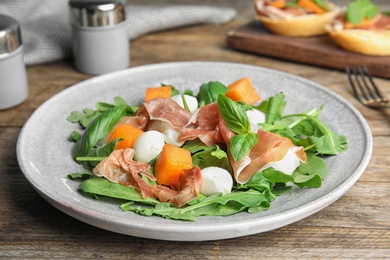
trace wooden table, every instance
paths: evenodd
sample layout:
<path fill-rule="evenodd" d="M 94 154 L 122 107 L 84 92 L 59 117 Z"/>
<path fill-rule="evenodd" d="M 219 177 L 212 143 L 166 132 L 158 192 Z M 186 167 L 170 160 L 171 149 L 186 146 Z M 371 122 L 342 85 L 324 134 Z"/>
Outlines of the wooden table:
<path fill-rule="evenodd" d="M 207 259 L 304 258 L 390 258 L 390 110 L 375 110 L 363 107 L 354 98 L 349 87 L 345 74 L 341 71 L 319 68 L 247 53 L 242 53 L 228 48 L 226 41 L 227 32 L 251 21 L 254 15 L 251 0 L 240 0 L 198 1 L 192 0 L 185 3 L 200 3 L 234 7 L 239 11 L 236 20 L 224 25 L 199 25 L 156 33 L 141 37 L 131 42 L 131 67 L 146 64 L 173 61 L 224 61 L 242 63 L 266 67 L 297 75 L 316 82 L 343 96 L 359 109 L 370 125 L 374 140 L 374 148 L 372 158 L 365 172 L 353 187 L 343 196 L 333 204 L 319 212 L 303 220 L 279 229 L 255 235 L 226 240 L 203 242 L 173 242 L 152 240 L 116 234 L 85 224 L 57 210 L 44 200 L 29 184 L 19 168 L 16 157 L 16 144 L 21 127 L 35 109 L 52 96 L 74 84 L 90 77 L 74 70 L 71 60 L 36 66 L 32 66 L 27 69 L 30 93 L 29 97 L 22 105 L 0 112 L 0 259 L 14 258 L 21 259 L 29 258 L 66 258 L 153 259 L 157 258 L 182 259 Z M 377 78 L 376 81 L 383 91 L 390 97 L 390 81 Z M 182 3 L 179 1 L 155 1 L 148 1 L 149 4 Z"/>

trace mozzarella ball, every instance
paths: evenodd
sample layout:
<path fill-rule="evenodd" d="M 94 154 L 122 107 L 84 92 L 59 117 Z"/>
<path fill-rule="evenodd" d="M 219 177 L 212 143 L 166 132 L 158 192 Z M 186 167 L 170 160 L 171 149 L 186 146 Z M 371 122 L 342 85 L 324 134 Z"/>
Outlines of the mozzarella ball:
<path fill-rule="evenodd" d="M 187 105 L 191 113 L 195 112 L 198 108 L 198 102 L 196 98 L 192 96 L 184 94 L 184 97 Z M 184 108 L 183 100 L 182 98 L 182 94 L 178 94 L 171 97 L 172 101 L 173 100 L 177 103 L 183 108 Z"/>
<path fill-rule="evenodd" d="M 155 158 L 162 150 L 163 147 L 165 143 L 164 140 L 164 135 L 157 131 L 151 130 L 153 131 L 149 131 L 145 132 L 138 137 L 134 145 L 135 154 L 134 159 L 137 161 L 144 162 L 148 162 Z"/>
<path fill-rule="evenodd" d="M 266 119 L 265 113 L 256 109 L 250 109 L 252 110 L 247 110 L 246 113 L 250 122 L 257 125 L 259 123 L 264 123 Z"/>
<path fill-rule="evenodd" d="M 168 129 L 163 132 L 164 139 L 166 143 L 174 145 L 178 147 L 180 147 L 185 143 L 183 142 L 177 142 L 177 141 L 179 134 L 179 133 L 171 129 Z"/>
<path fill-rule="evenodd" d="M 266 169 L 272 167 L 276 170 L 280 171 L 286 174 L 291 175 L 294 171 L 300 164 L 300 160 L 297 156 L 295 152 L 298 147 L 291 147 L 293 148 L 289 149 L 284 158 L 280 160 L 275 162 L 271 162 L 262 167 L 260 170 L 261 171 Z"/>
<path fill-rule="evenodd" d="M 230 193 L 233 185 L 233 179 L 230 173 L 226 170 L 222 168 L 218 167 L 207 167 L 201 170 L 202 178 L 202 186 L 200 192 L 205 195 L 208 196 L 214 193 L 218 193 L 220 192 L 224 194 L 226 194 Z"/>
<path fill-rule="evenodd" d="M 265 113 L 262 112 L 256 109 L 250 109 L 252 110 L 247 110 L 246 113 L 248 117 L 251 127 L 251 132 L 257 133 L 257 132 L 259 128 L 258 123 L 264 123 L 266 119 Z"/>

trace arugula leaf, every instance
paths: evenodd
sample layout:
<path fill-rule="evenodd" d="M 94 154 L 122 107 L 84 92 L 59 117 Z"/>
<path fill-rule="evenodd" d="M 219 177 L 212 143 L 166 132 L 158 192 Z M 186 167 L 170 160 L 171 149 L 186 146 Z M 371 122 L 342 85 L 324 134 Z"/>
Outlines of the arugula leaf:
<path fill-rule="evenodd" d="M 214 146 L 215 149 L 204 150 L 193 155 L 192 158 L 193 165 L 197 165 L 202 169 L 210 166 L 214 166 L 223 168 L 227 170 L 231 173 L 233 172 L 227 155 L 225 151 L 221 150 L 218 146 Z"/>
<path fill-rule="evenodd" d="M 318 117 L 322 110 L 323 106 L 318 109 L 313 109 L 304 113 L 298 114 L 282 115 L 285 103 L 284 98 L 284 94 L 281 93 L 268 99 L 266 105 L 266 110 L 265 110 L 267 121 L 261 125 L 262 130 L 272 132 L 286 137 L 292 140 L 295 145 L 309 147 L 311 152 L 327 155 L 335 155 L 347 149 L 347 141 L 345 136 L 338 135 L 318 119 Z"/>
<path fill-rule="evenodd" d="M 85 128 L 86 127 L 101 114 L 101 112 L 97 110 L 85 109 L 84 108 L 83 113 L 78 111 L 71 112 L 70 116 L 67 117 L 67 120 L 73 123 L 78 123 L 83 127 Z"/>
<path fill-rule="evenodd" d="M 369 19 L 373 19 L 378 13 L 378 7 L 375 5 L 369 0 L 355 0 L 355 1 L 349 4 L 345 15 L 347 20 L 353 24 L 356 25 L 360 24 L 366 17 Z"/>
<path fill-rule="evenodd" d="M 121 205 L 121 209 L 127 211 L 132 211 L 146 216 L 157 215 L 169 219 L 174 219 L 190 221 L 195 221 L 197 216 L 225 216 L 234 214 L 244 210 L 255 212 L 268 209 L 270 205 L 269 201 L 259 191 L 253 190 L 246 191 L 239 191 L 223 195 L 220 193 L 216 193 L 202 199 L 191 205 L 183 208 L 176 208 L 167 203 L 159 203 L 151 207 L 143 207 L 135 205 L 132 203 L 126 203 Z"/>
<path fill-rule="evenodd" d="M 82 112 L 76 111 L 71 112 L 71 113 L 67 118 L 68 121 L 74 123 L 78 123 L 84 128 L 85 128 L 93 121 L 103 113 L 112 108 L 116 106 L 122 106 L 126 107 L 126 115 L 131 115 L 135 113 L 135 112 L 138 108 L 138 106 L 129 106 L 125 100 L 123 98 L 119 97 L 115 97 L 114 100 L 114 104 L 112 104 L 101 102 L 96 103 L 96 110 L 86 108 Z"/>
<path fill-rule="evenodd" d="M 188 110 L 186 111 L 191 112 L 189 107 L 188 106 L 186 99 L 184 94 L 181 94 L 181 99 L 185 110 Z"/>
<path fill-rule="evenodd" d="M 233 188 L 239 190 L 245 190 L 252 189 L 257 190 L 263 194 L 267 199 L 267 200 L 271 202 L 272 201 L 276 198 L 276 196 L 280 195 L 292 187 L 289 187 L 285 190 L 283 185 L 277 185 L 264 176 L 263 174 L 265 171 L 261 171 L 263 172 L 258 172 L 251 177 L 248 181 L 249 182 L 245 183 Z M 273 170 L 273 168 L 269 168 L 265 170 L 269 170 Z"/>
<path fill-rule="evenodd" d="M 86 179 L 96 176 L 93 173 L 89 172 L 74 172 L 76 173 L 71 173 L 67 175 L 68 178 L 73 180 L 74 179 L 79 179 L 77 178 Z"/>
<path fill-rule="evenodd" d="M 181 148 L 188 150 L 192 155 L 192 161 L 193 165 L 198 165 L 202 169 L 206 167 L 213 166 L 220 167 L 226 169 L 231 173 L 233 172 L 229 161 L 227 153 L 223 150 L 217 145 L 210 146 L 206 146 L 203 142 L 198 139 L 187 141 Z"/>
<path fill-rule="evenodd" d="M 77 161 L 82 163 L 85 170 L 92 170 L 103 159 L 108 156 L 114 151 L 116 146 L 119 141 L 124 140 L 121 138 L 117 138 L 108 143 L 108 144 L 91 149 L 85 157 L 81 160 L 82 157 L 77 157 L 76 159 Z"/>
<path fill-rule="evenodd" d="M 73 131 L 69 137 L 69 140 L 73 142 L 76 142 L 80 139 L 81 135 L 79 132 L 75 131 Z"/>
<path fill-rule="evenodd" d="M 345 136 L 337 134 L 315 117 L 304 114 L 297 114 L 293 115 L 289 115 L 286 117 L 295 116 L 302 116 L 307 118 L 301 121 L 297 125 L 292 128 L 294 132 L 298 135 L 307 136 L 307 145 L 315 144 L 314 151 L 317 153 L 325 155 L 335 155 L 347 149 L 347 141 Z"/>
<path fill-rule="evenodd" d="M 181 214 L 180 210 L 179 209 L 174 207 L 169 203 L 159 203 L 152 207 L 148 207 L 144 206 L 136 205 L 135 206 L 133 202 L 129 202 L 121 205 L 120 208 L 124 211 L 131 211 L 144 216 L 150 216 L 155 215 L 168 219 L 172 219 L 186 221 L 194 221 L 196 220 L 196 216 L 189 214 Z"/>
<path fill-rule="evenodd" d="M 181 148 L 188 150 L 191 154 L 195 154 L 196 153 L 204 150 L 208 150 L 213 149 L 213 146 L 209 147 L 204 144 L 200 139 L 193 139 L 195 140 L 190 140 L 185 142 L 183 146 Z"/>
<path fill-rule="evenodd" d="M 281 118 L 286 104 L 285 97 L 284 93 L 280 93 L 276 95 L 271 97 L 267 100 L 267 107 L 265 112 L 266 114 L 266 123 L 270 124 L 274 124 L 273 123 Z"/>
<path fill-rule="evenodd" d="M 158 204 L 161 203 L 155 199 L 151 197 L 144 199 L 141 194 L 139 190 L 119 184 L 111 182 L 104 178 L 94 177 L 83 181 L 80 185 L 80 189 L 87 193 L 121 199 L 138 202 L 151 205 Z"/>
<path fill-rule="evenodd" d="M 215 102 L 218 100 L 218 95 L 220 94 L 224 95 L 227 92 L 228 88 L 220 82 L 213 81 L 211 82 L 202 84 L 199 91 L 198 95 L 196 97 L 198 101 L 199 105 L 199 107 Z"/>
<path fill-rule="evenodd" d="M 267 168 L 262 172 L 264 177 L 265 177 L 274 183 L 283 183 L 294 182 L 294 177 L 291 175 L 286 174 L 273 168 Z"/>
<path fill-rule="evenodd" d="M 222 195 L 218 193 L 212 195 L 208 197 L 204 200 L 198 203 L 191 206 L 189 206 L 181 210 L 182 213 L 189 212 L 190 212 L 206 205 L 209 205 L 215 203 L 221 204 L 225 204 L 230 201 L 235 201 L 239 203 L 248 207 L 251 207 L 256 206 L 263 202 L 265 200 L 266 200 L 263 195 L 259 192 L 255 190 L 251 190 L 247 191 L 240 191 L 223 195 Z"/>
<path fill-rule="evenodd" d="M 294 183 L 298 186 L 302 188 L 306 186 L 310 188 L 318 188 L 322 186 L 322 181 L 327 175 L 327 166 L 323 159 L 313 154 L 308 154 L 306 163 L 301 163 L 298 168 L 293 174 L 294 178 Z"/>

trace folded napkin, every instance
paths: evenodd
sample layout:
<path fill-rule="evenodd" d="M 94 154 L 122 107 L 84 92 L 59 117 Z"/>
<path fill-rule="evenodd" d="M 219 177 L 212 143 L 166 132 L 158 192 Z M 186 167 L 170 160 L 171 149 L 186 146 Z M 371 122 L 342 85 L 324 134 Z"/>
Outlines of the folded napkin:
<path fill-rule="evenodd" d="M 2 0 L 0 3 L 0 14 L 11 16 L 18 21 L 21 28 L 22 40 L 24 47 L 24 60 L 26 65 L 40 64 L 59 60 L 72 56 L 72 50 L 71 27 L 69 21 L 69 17 L 68 0 Z M 148 33 L 202 23 L 221 24 L 233 20 L 237 12 L 231 8 L 191 5 L 159 6 L 141 5 L 126 5 L 125 9 L 126 13 L 126 23 L 129 40 L 137 37 Z"/>

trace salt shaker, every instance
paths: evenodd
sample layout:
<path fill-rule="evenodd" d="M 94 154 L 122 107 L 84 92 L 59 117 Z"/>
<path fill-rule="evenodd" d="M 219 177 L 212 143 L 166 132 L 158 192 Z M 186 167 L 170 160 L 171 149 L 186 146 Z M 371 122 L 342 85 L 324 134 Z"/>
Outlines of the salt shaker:
<path fill-rule="evenodd" d="M 23 102 L 28 96 L 28 85 L 27 81 L 26 70 L 23 59 L 23 47 L 21 39 L 20 27 L 17 21 L 11 17 L 4 15 L 0 15 L 0 109 L 6 109 L 17 105 Z"/>
<path fill-rule="evenodd" d="M 72 26 L 73 38 L 73 51 L 75 68 L 84 73 L 96 75 L 123 69 L 128 67 L 130 62 L 130 48 L 125 23 L 125 16 L 124 7 L 121 2 L 113 1 L 95 1 L 69 0 L 70 12 L 70 17 Z"/>

